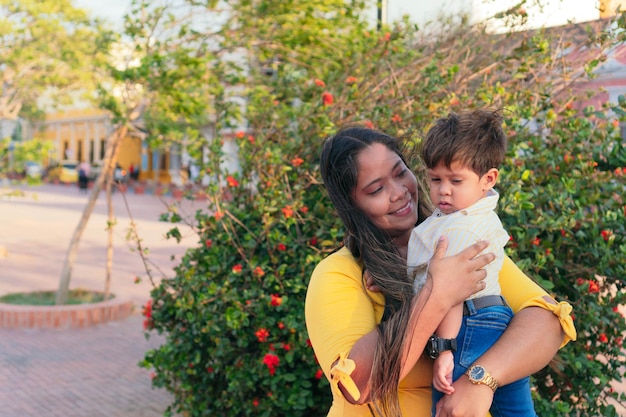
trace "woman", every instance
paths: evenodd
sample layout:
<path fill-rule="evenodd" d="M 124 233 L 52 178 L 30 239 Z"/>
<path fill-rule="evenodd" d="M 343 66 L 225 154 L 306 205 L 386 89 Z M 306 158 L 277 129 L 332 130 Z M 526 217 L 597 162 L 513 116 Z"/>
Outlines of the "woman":
<path fill-rule="evenodd" d="M 406 163 L 395 139 L 371 129 L 352 127 L 339 132 L 325 142 L 320 161 L 321 174 L 330 197 L 346 229 L 345 246 L 322 261 L 313 272 L 308 290 L 305 311 L 308 332 L 316 355 L 333 391 L 333 402 L 328 416 L 428 416 L 431 408 L 432 363 L 423 353 L 428 340 L 449 309 L 484 287 L 485 272 L 482 268 L 493 259 L 493 254 L 476 255 L 488 245 L 481 241 L 458 255 L 444 258 L 446 240 L 442 239 L 429 265 L 427 283 L 419 295 L 413 296 L 413 283 L 406 271 L 406 249 L 412 229 L 431 212 L 419 195 L 424 192 Z M 558 304 L 527 277 L 507 258 L 499 277 L 503 294 L 517 315 L 499 341 L 475 363 L 502 386 L 540 370 L 549 362 L 559 347 L 576 337 L 569 313 L 572 307 L 565 303 Z M 482 417 L 487 416 L 493 393 L 489 384 L 462 377 L 454 385 L 455 393 L 445 396 L 437 405 L 437 416 L 460 415 Z M 365 280 L 368 275 L 377 292 L 367 290 Z"/>

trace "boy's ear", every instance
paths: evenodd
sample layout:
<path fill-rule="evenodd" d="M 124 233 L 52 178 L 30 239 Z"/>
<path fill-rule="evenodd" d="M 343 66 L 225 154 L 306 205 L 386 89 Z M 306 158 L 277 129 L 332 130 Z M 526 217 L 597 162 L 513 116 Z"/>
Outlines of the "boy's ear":
<path fill-rule="evenodd" d="M 499 170 L 496 168 L 492 168 L 483 175 L 483 179 L 484 185 L 487 189 L 492 188 L 494 187 L 497 181 L 497 179 L 499 175 Z"/>

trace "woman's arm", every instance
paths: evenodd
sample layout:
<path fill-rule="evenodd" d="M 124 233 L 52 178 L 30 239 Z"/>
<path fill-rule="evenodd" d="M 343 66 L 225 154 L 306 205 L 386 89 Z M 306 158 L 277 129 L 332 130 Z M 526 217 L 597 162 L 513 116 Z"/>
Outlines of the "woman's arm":
<path fill-rule="evenodd" d="M 410 372 L 423 353 L 427 341 L 451 307 L 483 288 L 481 281 L 485 276 L 484 266 L 493 260 L 493 254 L 486 254 L 473 259 L 487 246 L 487 242 L 480 242 L 469 247 L 457 255 L 444 258 L 447 246 L 447 240 L 442 238 L 439 242 L 429 267 L 429 279 L 420 293 L 414 297 L 412 309 L 407 331 L 410 335 L 403 357 L 400 375 L 400 381 Z M 344 396 L 350 403 L 361 404 L 370 401 L 370 386 L 369 381 L 378 339 L 377 331 L 373 330 L 356 341 L 347 358 L 354 362 L 355 366 L 350 375 L 352 381 L 358 389 L 359 398 L 355 398 L 345 384 L 338 384 Z"/>
<path fill-rule="evenodd" d="M 547 293 L 533 282 L 516 267 L 509 258 L 506 258 L 500 277 L 503 294 L 516 314 L 501 338 L 482 356 L 475 363 L 483 366 L 502 386 L 536 372 L 546 366 L 562 344 L 576 337 L 567 306 L 562 303 L 557 304 Z M 445 396 L 437 405 L 437 417 L 454 416 L 458 415 L 484 417 L 488 412 L 493 396 L 492 390 L 488 386 L 472 384 L 465 375 L 454 383 L 455 393 Z M 545 304 L 541 307 L 526 307 L 527 306 Z"/>

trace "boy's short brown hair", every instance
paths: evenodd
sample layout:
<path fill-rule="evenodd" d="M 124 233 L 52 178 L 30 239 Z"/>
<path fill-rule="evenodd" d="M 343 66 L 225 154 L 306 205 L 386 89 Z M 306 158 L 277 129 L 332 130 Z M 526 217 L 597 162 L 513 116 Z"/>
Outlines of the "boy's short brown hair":
<path fill-rule="evenodd" d="M 433 168 L 442 162 L 449 168 L 453 162 L 458 162 L 468 167 L 481 176 L 492 168 L 499 168 L 504 159 L 507 145 L 507 139 L 502 126 L 503 120 L 500 110 L 475 110 L 458 113 L 450 113 L 447 117 L 438 119 L 435 124 L 428 132 L 422 143 L 421 156 L 427 168 Z"/>

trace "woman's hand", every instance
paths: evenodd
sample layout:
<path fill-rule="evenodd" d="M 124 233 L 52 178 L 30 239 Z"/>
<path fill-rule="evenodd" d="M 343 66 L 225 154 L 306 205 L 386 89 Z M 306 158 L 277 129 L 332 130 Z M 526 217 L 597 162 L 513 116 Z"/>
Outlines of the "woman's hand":
<path fill-rule="evenodd" d="M 462 376 L 453 384 L 455 393 L 443 396 L 440 401 L 436 404 L 436 417 L 452 417 L 456 416 L 473 417 L 483 417 L 487 415 L 493 399 L 493 391 L 488 387 L 484 385 L 476 385 L 471 383 L 467 377 Z"/>
<path fill-rule="evenodd" d="M 436 297 L 437 301 L 451 307 L 462 302 L 473 294 L 485 288 L 485 282 L 486 272 L 483 268 L 495 259 L 495 255 L 491 253 L 477 255 L 490 244 L 486 241 L 482 241 L 475 243 L 456 255 L 445 257 L 445 253 L 448 245 L 447 238 L 443 235 L 439 240 L 433 256 L 429 264 L 428 273 L 429 281 L 432 281 L 432 296 Z"/>

